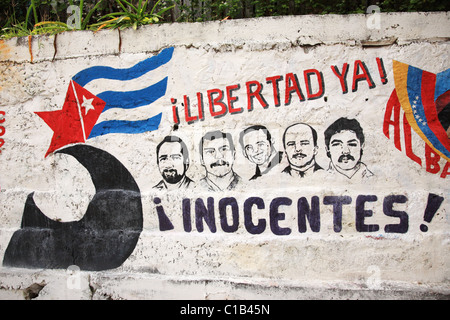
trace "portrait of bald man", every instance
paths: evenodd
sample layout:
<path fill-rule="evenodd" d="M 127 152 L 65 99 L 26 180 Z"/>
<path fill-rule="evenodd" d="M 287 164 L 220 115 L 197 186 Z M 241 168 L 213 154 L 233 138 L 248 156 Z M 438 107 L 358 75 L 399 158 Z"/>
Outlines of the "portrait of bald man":
<path fill-rule="evenodd" d="M 315 158 L 318 152 L 317 137 L 317 131 L 309 125 L 304 123 L 296 123 L 286 128 L 286 129 L 283 135 L 283 144 L 289 165 L 281 172 L 292 176 L 302 178 L 313 174 L 316 172 L 324 169 L 317 163 Z"/>

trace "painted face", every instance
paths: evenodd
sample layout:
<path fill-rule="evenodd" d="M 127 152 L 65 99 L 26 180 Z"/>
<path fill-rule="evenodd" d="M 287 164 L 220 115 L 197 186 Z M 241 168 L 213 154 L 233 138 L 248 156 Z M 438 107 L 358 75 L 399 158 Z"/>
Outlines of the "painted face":
<path fill-rule="evenodd" d="M 303 171 L 310 167 L 314 160 L 314 158 L 317 153 L 317 146 L 314 145 L 313 135 L 310 127 L 303 124 L 299 124 L 291 127 L 287 129 L 285 136 L 285 149 L 290 165 L 296 169 Z"/>
<path fill-rule="evenodd" d="M 231 171 L 234 160 L 235 153 L 231 148 L 228 139 L 224 138 L 219 138 L 212 140 L 205 140 L 203 144 L 203 148 L 202 153 L 203 156 L 202 163 L 205 167 L 208 173 L 212 174 L 219 177 L 223 177 L 224 176 Z"/>
<path fill-rule="evenodd" d="M 336 167 L 343 170 L 350 170 L 354 168 L 360 160 L 361 156 L 361 151 L 362 147 L 359 140 L 354 132 L 349 130 L 343 130 L 333 135 L 330 140 L 329 151 L 331 156 L 331 160 Z"/>
<path fill-rule="evenodd" d="M 177 142 L 167 142 L 162 144 L 159 150 L 158 161 L 159 159 L 159 164 L 158 164 L 160 172 L 165 181 L 172 184 L 178 183 L 181 180 L 185 173 L 186 168 L 182 152 L 181 145 Z"/>
<path fill-rule="evenodd" d="M 243 138 L 244 149 L 244 153 L 248 160 L 258 165 L 261 165 L 265 163 L 269 160 L 271 153 L 271 143 L 267 140 L 267 136 L 263 130 L 257 130 L 246 133 Z"/>

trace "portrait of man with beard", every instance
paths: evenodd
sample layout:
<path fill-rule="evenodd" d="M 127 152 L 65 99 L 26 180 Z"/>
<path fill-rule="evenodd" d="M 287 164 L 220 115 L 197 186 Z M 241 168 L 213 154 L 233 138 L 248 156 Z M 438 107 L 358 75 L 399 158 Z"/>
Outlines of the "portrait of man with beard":
<path fill-rule="evenodd" d="M 289 164 L 282 172 L 290 175 L 290 176 L 303 178 L 323 169 L 321 166 L 316 163 L 315 157 L 318 151 L 317 140 L 317 133 L 315 129 L 309 125 L 304 123 L 297 123 L 288 127 L 283 134 L 283 143 Z"/>
<path fill-rule="evenodd" d="M 179 137 L 173 136 L 166 136 L 158 145 L 156 149 L 157 157 L 157 162 L 159 170 L 163 178 L 158 184 L 154 186 L 155 189 L 164 190 L 169 190 L 182 188 L 186 189 L 193 186 L 193 181 L 186 176 L 186 172 L 189 167 L 189 159 L 188 150 L 184 142 Z"/>
<path fill-rule="evenodd" d="M 338 172 L 349 179 L 356 177 L 361 178 L 367 178 L 374 175 L 361 160 L 363 152 L 365 141 L 363 130 L 359 123 L 356 119 L 339 118 L 326 129 L 324 133 L 327 155 L 330 159 L 330 164 L 327 172 L 332 173 Z"/>
<path fill-rule="evenodd" d="M 210 191 L 214 191 L 231 190 L 235 188 L 237 184 L 241 182 L 242 178 L 233 171 L 233 165 L 235 158 L 235 149 L 231 135 L 220 131 L 212 131 L 205 134 L 201 139 L 199 149 L 201 156 L 201 163 L 205 168 L 207 175 L 198 182 L 206 189 Z"/>

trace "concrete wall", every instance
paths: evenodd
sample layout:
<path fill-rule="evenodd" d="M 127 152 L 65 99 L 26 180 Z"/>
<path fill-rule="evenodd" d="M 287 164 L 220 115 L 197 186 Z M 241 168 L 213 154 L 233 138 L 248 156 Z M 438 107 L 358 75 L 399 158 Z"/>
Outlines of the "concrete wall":
<path fill-rule="evenodd" d="M 90 32 L 69 32 L 52 36 L 13 39 L 0 43 L 0 136 L 0 255 L 4 261 L 0 271 L 0 298 L 73 299 L 290 299 L 449 298 L 449 166 L 448 111 L 450 22 L 448 13 L 394 13 L 373 15 L 279 17 L 218 22 L 156 25 L 133 30 Z M 244 134 L 242 146 L 239 140 L 244 129 L 257 125 L 265 126 L 272 136 L 269 140 L 261 129 Z M 324 132 L 339 118 L 356 119 L 336 124 L 328 145 Z M 199 142 L 214 129 L 229 133 L 233 143 L 219 135 Z M 176 136 L 185 142 L 185 153 L 174 139 L 157 147 L 167 136 Z M 318 133 L 315 144 L 310 126 Z M 261 176 L 253 179 L 259 165 Z M 269 171 L 264 166 L 274 158 Z M 177 171 L 162 172 L 167 166 Z M 260 161 L 260 153 L 269 157 Z"/>

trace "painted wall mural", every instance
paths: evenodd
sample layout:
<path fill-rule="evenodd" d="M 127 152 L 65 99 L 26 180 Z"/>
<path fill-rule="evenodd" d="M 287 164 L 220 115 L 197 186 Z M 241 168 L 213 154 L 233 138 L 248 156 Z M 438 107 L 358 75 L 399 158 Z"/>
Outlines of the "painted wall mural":
<path fill-rule="evenodd" d="M 32 192 L 28 197 L 26 201 L 22 219 L 21 228 L 13 234 L 4 256 L 3 265 L 15 267 L 50 268 L 67 268 L 75 264 L 83 270 L 101 270 L 114 268 L 119 266 L 126 260 L 133 250 L 138 240 L 143 224 L 141 196 L 140 191 L 134 179 L 126 168 L 116 159 L 107 152 L 82 144 L 77 144 L 58 151 L 75 157 L 89 172 L 96 189 L 96 193 L 91 201 L 85 214 L 79 221 L 69 222 L 59 222 L 48 218 L 39 208 L 34 201 Z"/>
<path fill-rule="evenodd" d="M 446 178 L 449 173 L 450 137 L 449 123 L 450 119 L 450 69 L 434 74 L 394 60 L 393 65 L 394 76 L 396 85 L 387 104 L 384 122 L 383 131 L 386 137 L 390 138 L 389 127 L 394 126 L 394 142 L 397 149 L 401 150 L 400 137 L 400 108 L 404 110 L 403 129 L 405 140 L 406 155 L 421 166 L 423 160 L 411 150 L 411 128 L 424 140 L 426 167 L 427 173 L 440 174 L 440 178 Z M 438 162 L 441 157 L 447 161 L 444 168 L 440 168 Z"/>
<path fill-rule="evenodd" d="M 405 153 L 403 166 L 418 164 L 427 174 L 446 179 L 450 173 L 450 69 L 434 74 L 398 61 L 392 60 L 393 79 L 385 69 L 390 60 L 380 56 L 369 62 L 362 59 L 327 66 L 327 71 L 308 66 L 300 72 L 262 75 L 264 81 L 253 78 L 219 87 L 211 80 L 210 88 L 190 94 L 167 95 L 167 89 L 178 79 L 170 79 L 167 75 L 136 90 L 127 88 L 128 81 L 138 81 L 143 75 L 174 63 L 176 48 L 170 47 L 133 65 L 121 68 L 97 65 L 83 69 L 71 77 L 62 109 L 34 113 L 54 131 L 50 145 L 43 159 L 53 154 L 64 154 L 74 157 L 89 173 L 96 191 L 82 219 L 72 222 L 61 222 L 49 219 L 34 201 L 34 193 L 30 193 L 25 203 L 20 229 L 13 234 L 3 258 L 3 266 L 34 268 L 65 268 L 75 264 L 83 270 L 104 270 L 118 267 L 126 261 L 135 248 L 143 228 L 143 208 L 141 191 L 132 173 L 111 153 L 89 145 L 89 141 L 108 135 L 135 135 L 144 133 L 165 132 L 157 141 L 154 149 L 144 151 L 155 155 L 156 163 L 142 158 L 149 170 L 157 173 L 158 179 L 151 181 L 151 198 L 160 233 L 173 230 L 180 226 L 183 232 L 236 233 L 241 226 L 249 236 L 268 232 L 276 236 L 323 232 L 323 211 L 331 210 L 333 232 L 342 233 L 344 208 L 353 208 L 355 230 L 360 233 L 378 232 L 404 235 L 412 229 L 410 214 L 403 209 L 408 203 L 417 200 L 402 192 L 380 195 L 377 191 L 335 194 L 314 193 L 310 195 L 284 193 L 283 184 L 285 180 L 306 187 L 312 183 L 369 184 L 381 173 L 368 156 L 374 148 L 367 143 L 368 121 L 357 114 L 327 113 L 320 122 L 290 116 L 290 110 L 301 107 L 309 101 L 333 99 L 337 92 L 328 93 L 330 81 L 339 88 L 339 95 L 362 92 L 368 95 L 375 87 L 395 83 L 393 92 L 380 108 L 384 108 L 384 118 L 376 120 L 379 131 L 387 144 L 393 143 L 398 150 Z M 419 228 L 424 233 L 445 199 L 441 194 L 426 192 L 427 197 L 421 200 L 425 207 Z M 242 121 L 239 127 L 229 125 L 236 119 L 244 119 L 256 110 L 265 113 L 269 119 L 280 110 L 285 110 L 278 127 L 273 127 L 266 121 Z M 388 222 L 383 224 L 370 222 L 375 213 L 372 206 L 379 203 Z M 418 135 L 424 150 L 424 157 L 413 153 L 412 134 Z M 257 193 L 262 188 L 270 188 L 276 179 L 283 182 L 275 186 L 271 197 Z M 5 112 L 0 111 L 0 136 L 4 135 Z M 295 225 L 287 223 L 287 209 L 295 212 Z M 188 137 L 179 128 L 187 128 L 197 133 Z M 117 87 L 108 87 L 105 80 L 115 81 Z M 162 102 L 167 109 L 155 108 L 155 102 Z M 318 161 L 318 152 L 323 152 L 325 157 Z M 237 164 L 238 152 L 243 160 Z M 191 167 L 200 168 L 193 174 Z M 5 142 L 0 138 L 0 149 Z"/>
<path fill-rule="evenodd" d="M 118 69 L 102 66 L 97 66 L 82 70 L 71 79 L 63 108 L 55 111 L 36 112 L 55 132 L 46 155 L 71 143 L 82 143 L 91 138 L 111 133 L 126 133 L 131 134 L 140 133 L 157 129 L 161 119 L 161 113 L 143 120 L 133 120 L 133 114 L 130 110 L 135 111 L 144 108 L 148 110 L 153 102 L 165 95 L 167 84 L 167 77 L 162 80 L 143 89 L 135 91 L 113 91 L 109 88 L 95 89 L 102 90 L 95 95 L 84 88 L 90 82 L 99 79 L 112 79 L 121 81 L 126 88 L 126 81 L 138 78 L 144 74 L 167 63 L 172 58 L 173 48 L 168 48 L 155 57 L 149 58 L 127 69 Z M 101 115 L 108 110 L 114 108 L 116 112 L 112 118 L 101 119 Z"/>
<path fill-rule="evenodd" d="M 196 92 L 196 99 L 197 111 L 191 110 L 191 98 L 187 95 L 183 95 L 182 103 L 183 107 L 179 108 L 175 105 L 172 107 L 174 123 L 180 123 L 179 109 L 184 109 L 184 120 L 189 124 L 202 120 L 209 116 L 215 118 L 219 118 L 229 114 L 237 114 L 245 111 L 250 112 L 256 107 L 261 107 L 266 110 L 271 106 L 278 107 L 291 105 L 294 101 L 301 102 L 318 99 L 324 96 L 325 92 L 325 85 L 323 72 L 316 69 L 307 69 L 303 71 L 302 83 L 306 89 L 306 94 L 302 91 L 300 83 L 299 76 L 294 73 L 288 73 L 285 75 L 276 75 L 266 77 L 266 84 L 256 80 L 250 80 L 245 83 L 245 89 L 243 89 L 241 84 L 227 85 L 225 89 L 215 88 L 207 90 L 205 99 L 203 92 Z M 370 89 L 375 88 L 376 86 L 368 69 L 365 62 L 359 60 L 355 60 L 353 66 L 353 75 L 351 80 L 348 80 L 349 64 L 344 62 L 341 72 L 336 65 L 331 66 L 333 73 L 338 79 L 342 89 L 342 94 L 348 93 L 348 84 L 352 84 L 352 92 L 356 92 L 359 85 L 365 81 Z M 380 78 L 383 84 L 387 83 L 383 62 L 381 58 L 376 58 Z M 243 90 L 246 98 L 246 106 L 234 106 L 238 100 L 237 94 Z M 280 96 L 280 90 L 284 87 L 284 97 Z M 179 100 L 172 97 L 171 102 L 174 104 Z M 273 102 L 268 99 L 269 95 L 273 95 Z M 205 100 L 208 103 L 208 108 L 205 112 Z M 268 89 L 264 89 L 266 85 L 272 86 Z"/>

